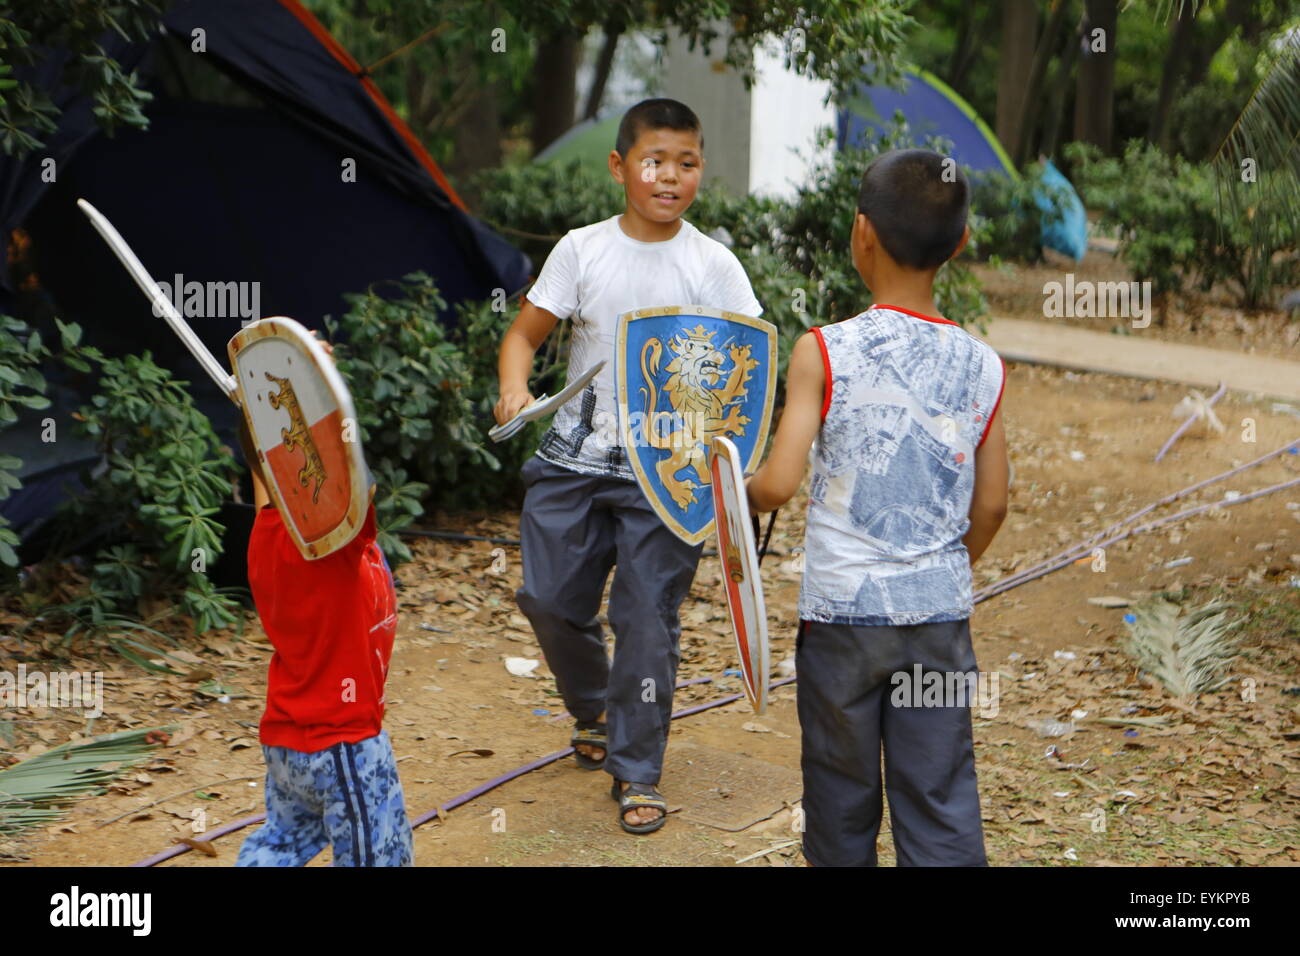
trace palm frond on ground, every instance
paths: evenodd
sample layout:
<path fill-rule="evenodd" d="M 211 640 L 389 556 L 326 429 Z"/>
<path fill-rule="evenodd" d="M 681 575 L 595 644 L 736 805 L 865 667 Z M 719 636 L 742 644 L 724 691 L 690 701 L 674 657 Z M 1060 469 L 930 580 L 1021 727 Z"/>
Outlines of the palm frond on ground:
<path fill-rule="evenodd" d="M 150 728 L 118 732 L 85 741 L 71 742 L 30 758 L 0 772 L 0 833 L 11 832 L 49 823 L 62 814 L 63 807 L 81 797 L 102 792 L 104 786 L 124 770 L 145 758 L 154 745 L 146 741 L 147 735 L 171 728 Z"/>
<path fill-rule="evenodd" d="M 1236 652 L 1235 643 L 1228 632 L 1240 622 L 1228 618 L 1226 603 L 1214 602 L 1184 610 L 1161 597 L 1134 607 L 1133 613 L 1124 618 L 1130 633 L 1125 648 L 1142 670 L 1158 680 L 1169 692 L 1186 701 L 1222 686 L 1230 679 L 1222 674 Z"/>
<path fill-rule="evenodd" d="M 185 663 L 160 645 L 182 646 L 176 638 L 151 626 L 149 622 L 106 610 L 88 595 L 73 600 L 43 608 L 19 630 L 20 636 L 40 627 L 67 622 L 68 626 L 58 643 L 63 646 L 79 641 L 105 646 L 128 660 L 149 671 L 168 673 L 177 673 L 168 661 L 183 667 Z M 151 622 L 176 612 L 177 607 L 151 618 Z M 242 634 L 242 620 L 239 625 Z"/>

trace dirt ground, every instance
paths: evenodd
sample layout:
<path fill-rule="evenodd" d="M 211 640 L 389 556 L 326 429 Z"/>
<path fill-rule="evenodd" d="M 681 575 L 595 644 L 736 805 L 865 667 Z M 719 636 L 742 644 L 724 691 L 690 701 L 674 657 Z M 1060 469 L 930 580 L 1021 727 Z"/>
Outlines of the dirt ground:
<path fill-rule="evenodd" d="M 1109 547 L 1103 571 L 1077 564 L 977 605 L 971 626 L 981 670 L 999 679 L 997 707 L 972 712 L 986 841 L 993 865 L 1294 864 L 1300 861 L 1296 740 L 1300 713 L 1300 486 L 1169 526 Z M 654 835 L 636 838 L 619 830 L 606 774 L 582 772 L 568 757 L 497 788 L 414 831 L 417 865 L 799 865 L 797 683 L 774 691 L 768 713 L 758 718 L 744 700 L 674 722 L 662 791 L 680 810 Z M 422 814 L 481 783 L 567 746 L 569 724 L 544 661 L 530 678 L 508 674 L 504 658 L 542 659 L 531 631 L 512 600 L 521 577 L 517 548 L 487 542 L 415 541 L 415 561 L 398 569 L 401 617 L 389 680 L 387 717 L 411 817 Z M 71 734 L 176 724 L 171 740 L 105 794 L 77 803 L 57 825 L 0 841 L 0 857 L 9 865 L 127 865 L 195 834 L 196 815 L 208 831 L 262 809 L 261 756 L 256 741 L 269 647 L 254 618 L 243 633 L 193 643 L 188 677 L 147 676 L 123 663 L 74 659 L 63 667 L 106 668 L 106 713 L 93 727 L 53 709 L 14 711 L 0 748 L 23 756 L 66 741 Z M 974 573 L 977 588 L 1039 561 L 1165 495 L 1300 438 L 1300 421 L 1231 392 L 1217 406 L 1224 436 L 1194 428 L 1159 465 L 1152 457 L 1177 424 L 1169 413 L 1186 387 L 1012 364 L 1003 405 L 1014 470 L 1009 519 Z M 1241 624 L 1230 683 L 1188 706 L 1139 676 L 1123 650 L 1125 609 L 1089 603 L 1093 597 L 1136 599 L 1165 591 L 1190 604 L 1223 597 Z M 716 557 L 704 557 L 683 611 L 681 680 L 713 678 L 677 691 L 676 709 L 739 692 Z M 779 513 L 764 571 L 775 677 L 784 676 L 794 655 L 803 494 Z M 1300 455 L 1284 454 L 1157 514 L 1300 477 Z M 440 528 L 514 538 L 516 513 L 441 516 Z M 166 866 L 231 866 L 246 829 L 167 862 Z M 12 669 L 30 647 L 0 636 L 0 668 Z M 1045 738 L 1029 725 L 1045 717 L 1077 725 L 1065 737 Z M 1242 440 L 1245 417 L 1256 421 L 1255 443 Z M 881 839 L 882 864 L 894 862 L 888 832 Z M 0 635 L 17 622 L 0 614 Z"/>

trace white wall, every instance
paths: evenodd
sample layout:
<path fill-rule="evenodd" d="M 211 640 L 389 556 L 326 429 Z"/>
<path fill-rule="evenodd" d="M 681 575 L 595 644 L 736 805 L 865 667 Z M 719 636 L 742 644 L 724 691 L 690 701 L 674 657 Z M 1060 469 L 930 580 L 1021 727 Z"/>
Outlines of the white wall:
<path fill-rule="evenodd" d="M 720 39 L 712 44 L 710 55 L 706 56 L 698 44 L 693 52 L 681 35 L 674 32 L 669 35 L 663 63 L 663 95 L 687 104 L 700 119 L 704 134 L 704 182 L 720 182 L 735 194 L 746 194 L 750 189 L 751 123 L 751 99 L 738 72 L 724 66 L 725 45 Z"/>
<path fill-rule="evenodd" d="M 824 103 L 830 85 L 786 70 L 779 41 L 772 40 L 754 52 L 755 84 L 747 92 L 739 72 L 722 64 L 725 47 L 721 40 L 715 42 L 709 56 L 698 46 L 692 52 L 678 34 L 671 34 L 663 59 L 663 95 L 686 102 L 699 116 L 705 132 L 706 181 L 720 181 L 734 192 L 790 198 L 807 179 L 810 166 L 833 151 L 833 144 L 814 148 L 819 129 L 834 126 L 834 107 Z"/>
<path fill-rule="evenodd" d="M 749 192 L 789 199 L 807 179 L 810 166 L 820 159 L 829 159 L 834 147 L 832 142 L 818 148 L 816 143 L 819 132 L 826 128 L 834 129 L 835 112 L 834 105 L 824 102 L 830 89 L 829 83 L 800 75 L 784 67 L 784 56 L 778 43 L 770 42 L 754 53 L 756 82 L 752 92 L 750 135 Z"/>

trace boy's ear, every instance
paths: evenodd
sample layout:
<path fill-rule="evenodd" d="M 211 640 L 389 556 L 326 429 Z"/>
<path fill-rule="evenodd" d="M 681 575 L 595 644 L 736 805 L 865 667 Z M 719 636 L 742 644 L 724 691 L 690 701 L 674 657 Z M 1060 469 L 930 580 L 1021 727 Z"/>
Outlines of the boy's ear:
<path fill-rule="evenodd" d="M 866 216 L 862 212 L 858 211 L 855 216 L 851 234 L 851 245 L 861 252 L 866 252 L 875 241 L 874 230 Z"/>
<path fill-rule="evenodd" d="M 617 150 L 614 149 L 610 151 L 608 158 L 608 168 L 610 173 L 614 180 L 620 184 L 625 184 L 623 164 L 623 160 Z"/>
<path fill-rule="evenodd" d="M 950 260 L 955 258 L 962 250 L 966 245 L 969 240 L 971 233 L 969 223 L 967 223 L 964 228 L 960 241 L 950 257 Z"/>

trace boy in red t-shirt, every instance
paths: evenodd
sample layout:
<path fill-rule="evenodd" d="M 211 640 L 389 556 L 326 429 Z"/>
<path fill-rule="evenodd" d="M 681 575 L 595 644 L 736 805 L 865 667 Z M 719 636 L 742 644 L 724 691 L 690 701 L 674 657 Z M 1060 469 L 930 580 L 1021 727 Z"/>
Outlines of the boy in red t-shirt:
<path fill-rule="evenodd" d="M 396 596 L 391 572 L 377 544 L 373 503 L 361 531 L 346 547 L 310 562 L 301 557 L 265 487 L 246 425 L 241 421 L 240 439 L 252 476 L 257 514 L 248 549 L 249 585 L 260 619 L 275 650 L 268 671 L 267 704 L 259 730 L 266 765 L 266 823 L 243 842 L 237 866 L 301 866 L 332 843 L 335 866 L 405 866 L 413 863 L 412 836 L 392 748 L 382 724 L 385 680 L 396 628 Z"/>

